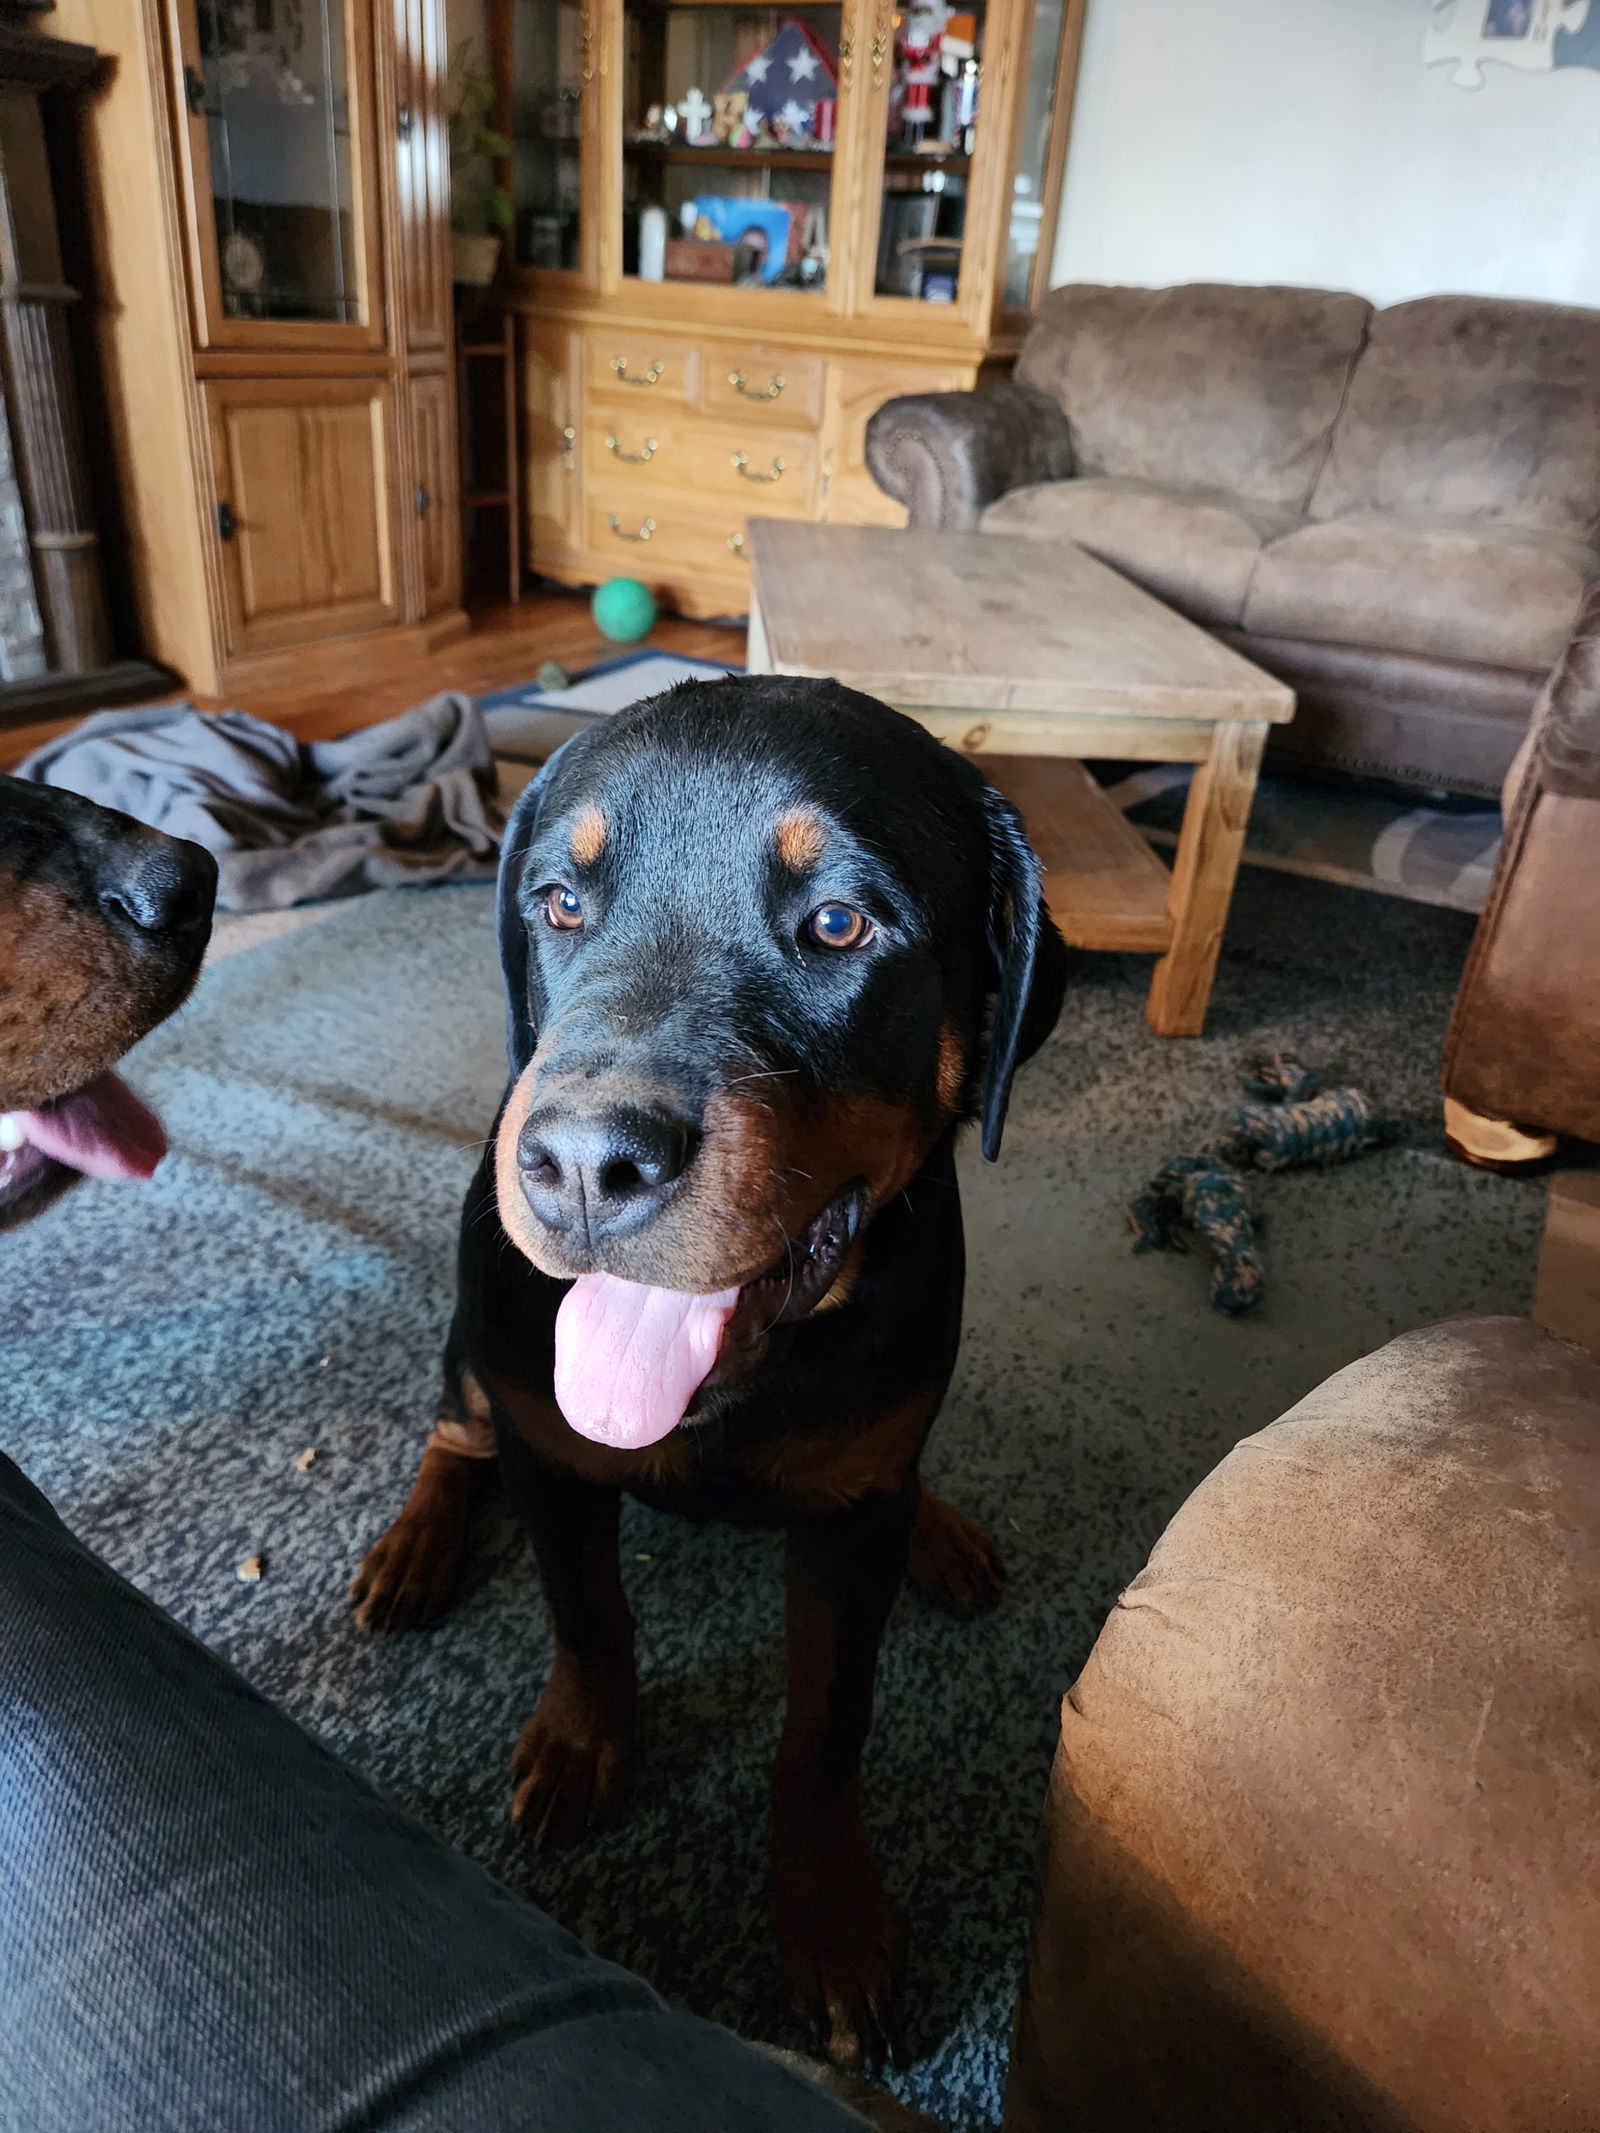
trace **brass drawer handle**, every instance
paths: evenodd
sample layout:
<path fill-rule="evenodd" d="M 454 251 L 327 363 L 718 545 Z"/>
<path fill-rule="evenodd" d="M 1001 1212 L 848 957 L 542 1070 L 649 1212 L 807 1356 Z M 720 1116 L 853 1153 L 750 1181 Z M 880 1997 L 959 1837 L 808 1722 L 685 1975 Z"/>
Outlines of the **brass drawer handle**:
<path fill-rule="evenodd" d="M 619 356 L 611 359 L 610 368 L 620 381 L 632 386 L 643 387 L 653 386 L 662 377 L 664 366 L 660 361 L 653 361 L 641 376 L 628 376 L 629 357 Z"/>
<path fill-rule="evenodd" d="M 564 473 L 571 475 L 576 472 L 575 450 L 576 442 L 576 433 L 574 427 L 570 426 L 563 427 L 561 453 Z"/>
<path fill-rule="evenodd" d="M 636 454 L 626 453 L 620 449 L 618 438 L 614 435 L 606 435 L 605 446 L 616 458 L 624 463 L 633 464 L 647 463 L 659 449 L 658 441 L 653 438 L 647 438 L 640 453 Z"/>
<path fill-rule="evenodd" d="M 774 457 L 770 465 L 770 470 L 765 473 L 750 471 L 747 453 L 741 451 L 733 454 L 731 463 L 736 472 L 747 481 L 765 484 L 776 483 L 785 472 L 785 461 L 780 457 Z"/>
<path fill-rule="evenodd" d="M 773 374 L 766 390 L 752 390 L 748 387 L 746 375 L 741 369 L 730 372 L 728 382 L 741 396 L 754 401 L 774 401 L 781 395 L 787 382 L 782 374 Z"/>
<path fill-rule="evenodd" d="M 617 514 L 611 512 L 608 516 L 609 528 L 613 535 L 622 540 L 632 542 L 647 542 L 652 538 L 656 523 L 652 517 L 647 517 L 642 521 L 638 531 L 631 534 L 623 531 Z"/>
<path fill-rule="evenodd" d="M 732 552 L 737 555 L 742 554 L 745 543 L 745 535 L 741 532 L 735 532 L 728 537 L 727 545 Z"/>

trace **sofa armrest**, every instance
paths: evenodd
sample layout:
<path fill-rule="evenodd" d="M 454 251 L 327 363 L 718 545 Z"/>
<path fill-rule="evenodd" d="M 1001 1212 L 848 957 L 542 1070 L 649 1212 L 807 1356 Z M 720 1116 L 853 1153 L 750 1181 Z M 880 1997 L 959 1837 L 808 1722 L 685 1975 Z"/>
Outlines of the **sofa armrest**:
<path fill-rule="evenodd" d="M 1074 469 L 1069 421 L 1055 400 L 1034 388 L 1010 381 L 981 391 L 902 396 L 886 402 L 868 421 L 865 442 L 866 463 L 880 489 L 907 506 L 911 527 L 967 530 L 975 526 L 985 506 L 1022 484 L 1068 478 Z"/>
<path fill-rule="evenodd" d="M 1535 718 L 1534 770 L 1541 789 L 1572 797 L 1600 799 L 1600 579 L 1599 575 L 1589 587 L 1566 648 L 1550 678 Z"/>

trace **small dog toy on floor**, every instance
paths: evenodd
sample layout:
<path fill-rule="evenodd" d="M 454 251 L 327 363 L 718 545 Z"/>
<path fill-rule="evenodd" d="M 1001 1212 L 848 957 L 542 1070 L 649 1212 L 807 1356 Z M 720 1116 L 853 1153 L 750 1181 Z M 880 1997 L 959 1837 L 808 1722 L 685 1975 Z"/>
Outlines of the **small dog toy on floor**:
<path fill-rule="evenodd" d="M 1379 1119 L 1366 1095 L 1353 1087 L 1319 1092 L 1318 1076 L 1293 1059 L 1277 1054 L 1254 1064 L 1244 1082 L 1246 1097 L 1232 1124 L 1160 1170 L 1128 1208 L 1137 1252 L 1155 1249 L 1184 1251 L 1192 1234 L 1211 1258 L 1210 1301 L 1220 1311 L 1235 1316 L 1254 1308 L 1264 1291 L 1264 1271 L 1258 1244 L 1258 1226 L 1246 1195 L 1244 1170 L 1274 1171 L 1340 1162 L 1392 1141 L 1394 1128 Z"/>

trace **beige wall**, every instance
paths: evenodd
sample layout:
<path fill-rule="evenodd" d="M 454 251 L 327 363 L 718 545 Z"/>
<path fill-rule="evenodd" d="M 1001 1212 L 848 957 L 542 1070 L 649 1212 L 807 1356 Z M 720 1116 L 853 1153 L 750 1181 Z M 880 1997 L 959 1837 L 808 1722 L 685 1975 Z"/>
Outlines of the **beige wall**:
<path fill-rule="evenodd" d="M 1437 13 L 1429 0 L 1091 0 L 1052 278 L 1154 285 L 1196 279 L 1343 287 L 1382 303 L 1445 290 L 1600 304 L 1600 70 L 1576 65 L 1536 74 L 1486 64 L 1480 88 L 1457 87 L 1455 63 L 1424 65 L 1424 35 Z"/>

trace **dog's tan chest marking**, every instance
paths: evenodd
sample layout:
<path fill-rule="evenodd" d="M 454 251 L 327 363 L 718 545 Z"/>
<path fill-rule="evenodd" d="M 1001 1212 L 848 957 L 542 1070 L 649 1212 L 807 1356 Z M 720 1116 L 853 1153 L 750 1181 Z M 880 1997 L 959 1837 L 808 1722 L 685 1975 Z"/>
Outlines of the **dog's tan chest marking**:
<path fill-rule="evenodd" d="M 918 1392 L 901 1401 L 862 1430 L 816 1433 L 796 1431 L 733 1452 L 728 1462 L 735 1473 L 776 1493 L 784 1502 L 805 1515 L 839 1510 L 871 1491 L 893 1494 L 902 1487 L 928 1428 L 935 1402 L 930 1393 Z"/>
<path fill-rule="evenodd" d="M 790 871 L 798 875 L 806 874 L 819 863 L 826 845 L 826 829 L 819 817 L 806 808 L 795 808 L 781 817 L 775 826 L 775 844 L 780 862 Z"/>

